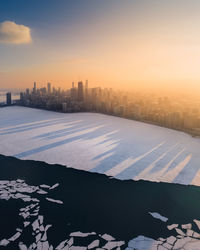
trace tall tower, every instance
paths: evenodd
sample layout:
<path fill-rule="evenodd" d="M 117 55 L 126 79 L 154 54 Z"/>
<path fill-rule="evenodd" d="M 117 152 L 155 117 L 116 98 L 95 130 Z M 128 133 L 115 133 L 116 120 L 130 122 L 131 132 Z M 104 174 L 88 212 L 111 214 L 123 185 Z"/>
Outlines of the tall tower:
<path fill-rule="evenodd" d="M 7 105 L 11 105 L 12 101 L 11 97 L 11 93 L 9 91 L 6 95 L 6 103 Z"/>
<path fill-rule="evenodd" d="M 78 101 L 81 102 L 84 100 L 84 97 L 83 90 L 84 92 L 83 87 L 83 82 L 81 81 L 79 82 L 78 83 Z"/>
<path fill-rule="evenodd" d="M 74 88 L 74 82 L 72 82 L 72 88 Z"/>
<path fill-rule="evenodd" d="M 85 99 L 89 98 L 88 97 L 88 80 L 86 80 L 85 87 Z"/>
<path fill-rule="evenodd" d="M 33 93 L 36 94 L 37 87 L 36 86 L 36 82 L 34 82 Z"/>
<path fill-rule="evenodd" d="M 26 91 L 26 95 L 29 96 L 29 88 L 27 88 Z"/>
<path fill-rule="evenodd" d="M 47 83 L 47 89 L 49 95 L 51 92 L 51 83 Z"/>

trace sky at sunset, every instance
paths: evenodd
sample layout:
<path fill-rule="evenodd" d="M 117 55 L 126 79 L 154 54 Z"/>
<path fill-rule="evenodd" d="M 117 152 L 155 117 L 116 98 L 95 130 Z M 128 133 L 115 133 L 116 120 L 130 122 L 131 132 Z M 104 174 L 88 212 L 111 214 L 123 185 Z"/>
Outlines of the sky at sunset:
<path fill-rule="evenodd" d="M 90 86 L 117 87 L 133 88 L 139 85 L 146 88 L 160 87 L 165 88 L 189 88 L 195 90 L 200 89 L 200 0 L 170 0 L 166 1 L 156 0 L 54 0 L 0 0 L 0 87 L 18 88 L 31 87 L 34 80 L 43 86 L 49 81 L 57 86 L 69 87 L 73 81 L 89 79 Z"/>

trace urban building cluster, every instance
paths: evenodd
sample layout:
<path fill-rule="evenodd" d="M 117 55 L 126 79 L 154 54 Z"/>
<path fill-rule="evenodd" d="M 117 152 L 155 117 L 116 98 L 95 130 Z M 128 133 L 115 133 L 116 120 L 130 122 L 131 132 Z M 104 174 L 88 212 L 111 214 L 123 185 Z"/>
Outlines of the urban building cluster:
<path fill-rule="evenodd" d="M 63 90 L 60 88 L 55 88 L 51 86 L 51 83 L 47 83 L 47 86 L 42 88 L 37 88 L 37 84 L 35 82 L 32 90 L 28 89 L 24 92 L 20 93 L 20 99 L 18 104 L 24 106 L 44 109 L 65 112 L 65 113 L 72 112 L 97 112 L 126 118 L 154 124 L 183 131 L 188 132 L 194 135 L 200 135 L 200 103 L 194 102 L 188 99 L 164 97 L 141 93 L 136 93 L 125 91 L 116 90 L 109 88 L 89 88 L 87 79 L 85 84 L 80 80 L 76 86 L 73 81 L 71 88 L 67 90 Z M 11 94 L 7 92 L 7 104 L 11 105 Z"/>

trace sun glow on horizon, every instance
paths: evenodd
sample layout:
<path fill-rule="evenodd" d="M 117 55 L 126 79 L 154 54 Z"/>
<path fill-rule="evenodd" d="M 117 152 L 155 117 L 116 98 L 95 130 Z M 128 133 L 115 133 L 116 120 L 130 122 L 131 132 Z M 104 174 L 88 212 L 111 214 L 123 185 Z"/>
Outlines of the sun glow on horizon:
<path fill-rule="evenodd" d="M 68 3 L 68 9 L 62 10 L 65 6 L 64 2 L 56 5 L 60 12 L 51 10 L 54 15 L 47 13 L 45 17 L 47 22 L 43 24 L 44 17 L 38 11 L 37 22 L 31 19 L 26 21 L 32 32 L 32 45 L 0 44 L 1 59 L 0 85 L 2 86 L 26 88 L 31 86 L 33 81 L 43 84 L 49 81 L 63 88 L 71 87 L 71 82 L 89 78 L 91 85 L 95 86 L 99 85 L 105 87 L 125 88 L 170 89 L 200 90 L 200 75 L 199 71 L 200 59 L 200 36 L 197 31 L 200 23 L 200 17 L 198 9 L 200 3 L 194 0 L 192 4 L 182 1 L 164 3 L 159 1 L 131 1 L 127 0 L 122 3 L 118 1 L 104 1 L 100 4 L 96 0 L 92 2 L 88 0 L 84 3 L 80 2 L 76 5 Z"/>

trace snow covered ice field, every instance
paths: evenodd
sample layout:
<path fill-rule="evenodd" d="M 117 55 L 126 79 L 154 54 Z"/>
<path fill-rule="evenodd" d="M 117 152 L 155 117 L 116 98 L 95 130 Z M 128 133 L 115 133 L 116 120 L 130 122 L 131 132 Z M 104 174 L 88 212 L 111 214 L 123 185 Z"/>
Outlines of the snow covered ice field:
<path fill-rule="evenodd" d="M 87 113 L 77 113 L 67 114 L 15 106 L 15 107 L 0 108 L 0 154 L 12 156 L 22 159 L 30 159 L 44 161 L 48 163 L 57 163 L 84 170 L 101 173 L 121 179 L 132 179 L 136 180 L 140 179 L 178 183 L 200 185 L 200 139 L 194 138 L 185 133 L 165 128 L 139 122 L 101 114 Z"/>

